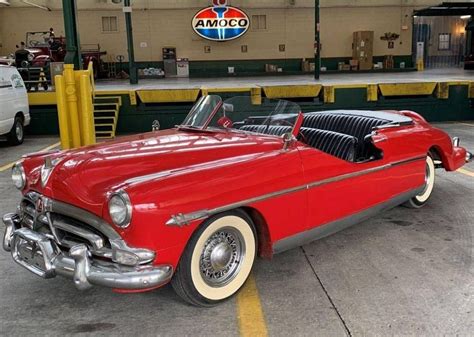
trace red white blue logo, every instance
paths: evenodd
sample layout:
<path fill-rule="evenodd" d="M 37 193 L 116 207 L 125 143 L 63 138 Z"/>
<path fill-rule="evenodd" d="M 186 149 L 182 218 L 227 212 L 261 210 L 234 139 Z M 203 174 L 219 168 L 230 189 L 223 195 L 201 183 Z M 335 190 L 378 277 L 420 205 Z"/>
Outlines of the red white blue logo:
<path fill-rule="evenodd" d="M 194 31 L 200 36 L 208 40 L 215 41 L 227 41 L 237 39 L 246 33 L 250 25 L 250 20 L 246 13 L 238 8 L 229 6 L 227 4 L 227 0 L 213 0 L 213 6 L 200 10 L 194 17 L 192 23 Z"/>

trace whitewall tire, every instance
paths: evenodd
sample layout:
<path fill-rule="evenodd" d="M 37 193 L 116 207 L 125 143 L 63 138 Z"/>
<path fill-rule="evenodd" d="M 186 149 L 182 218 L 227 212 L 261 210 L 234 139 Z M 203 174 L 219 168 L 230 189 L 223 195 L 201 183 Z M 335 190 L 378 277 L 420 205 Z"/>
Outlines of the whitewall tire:
<path fill-rule="evenodd" d="M 433 159 L 431 155 L 428 155 L 426 161 L 425 180 L 425 184 L 424 188 L 421 193 L 417 195 L 404 204 L 406 207 L 413 208 L 419 208 L 423 207 L 427 203 L 431 196 L 434 189 L 435 183 L 435 164 Z"/>
<path fill-rule="evenodd" d="M 216 216 L 206 221 L 192 236 L 182 256 L 172 282 L 173 287 L 179 296 L 191 304 L 201 306 L 212 306 L 233 296 L 242 287 L 249 276 L 254 263 L 257 251 L 257 242 L 255 229 L 252 220 L 242 211 L 231 211 Z"/>

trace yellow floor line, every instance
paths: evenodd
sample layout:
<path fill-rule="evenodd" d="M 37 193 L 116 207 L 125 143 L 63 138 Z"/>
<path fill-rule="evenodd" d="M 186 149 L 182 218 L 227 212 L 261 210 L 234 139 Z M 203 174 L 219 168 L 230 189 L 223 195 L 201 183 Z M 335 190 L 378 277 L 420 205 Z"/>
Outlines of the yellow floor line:
<path fill-rule="evenodd" d="M 268 333 L 262 308 L 254 276 L 251 274 L 246 283 L 237 296 L 237 308 L 240 332 L 240 336 L 245 337 L 267 337 Z"/>
<path fill-rule="evenodd" d="M 45 152 L 53 149 L 60 146 L 60 142 L 58 142 L 56 143 L 38 151 L 39 152 Z M 3 172 L 12 168 L 13 166 L 17 161 L 10 163 L 0 167 L 0 172 Z"/>
<path fill-rule="evenodd" d="M 458 169 L 457 172 L 467 175 L 471 177 L 474 177 L 474 172 L 472 172 L 472 171 L 461 168 L 462 169 Z"/>
<path fill-rule="evenodd" d="M 463 122 L 459 123 L 456 124 L 459 124 L 469 126 L 474 127 L 474 124 L 466 123 L 461 123 Z"/>

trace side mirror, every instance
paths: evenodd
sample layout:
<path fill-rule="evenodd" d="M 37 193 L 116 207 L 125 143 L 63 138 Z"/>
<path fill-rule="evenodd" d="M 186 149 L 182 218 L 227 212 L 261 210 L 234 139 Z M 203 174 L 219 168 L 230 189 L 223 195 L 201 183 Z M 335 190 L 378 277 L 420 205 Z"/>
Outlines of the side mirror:
<path fill-rule="evenodd" d="M 160 122 L 158 120 L 154 120 L 152 124 L 152 131 L 159 131 L 161 126 L 160 127 Z"/>

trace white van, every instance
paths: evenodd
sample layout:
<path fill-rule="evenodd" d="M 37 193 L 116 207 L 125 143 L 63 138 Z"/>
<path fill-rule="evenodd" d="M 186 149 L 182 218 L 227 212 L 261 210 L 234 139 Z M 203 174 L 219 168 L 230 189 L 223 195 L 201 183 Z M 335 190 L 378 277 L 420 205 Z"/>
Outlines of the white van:
<path fill-rule="evenodd" d="M 0 137 L 6 137 L 12 145 L 18 145 L 24 142 L 24 127 L 30 124 L 30 118 L 27 92 L 23 81 L 18 71 L 15 67 L 0 65 Z"/>

